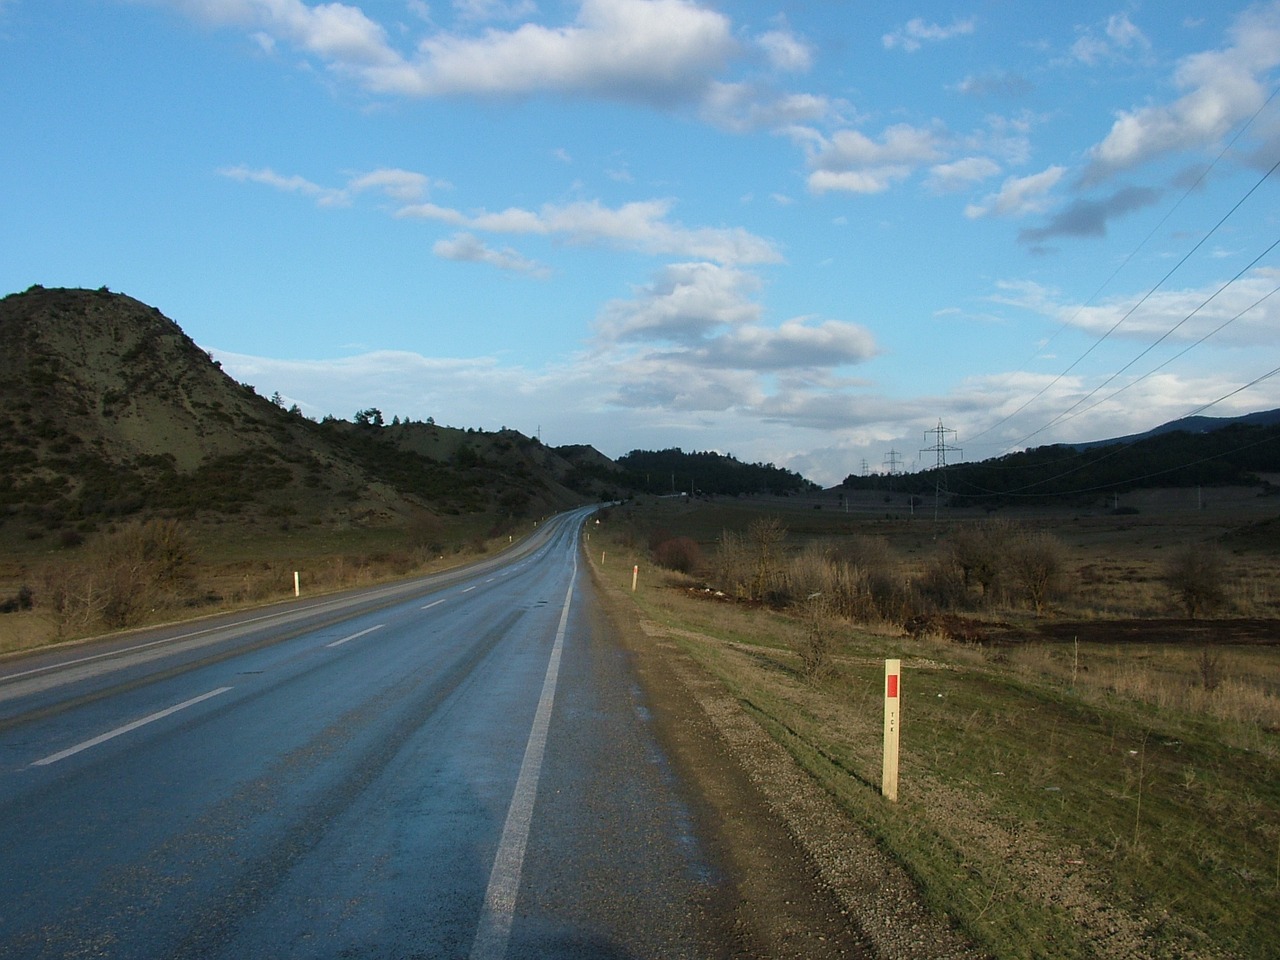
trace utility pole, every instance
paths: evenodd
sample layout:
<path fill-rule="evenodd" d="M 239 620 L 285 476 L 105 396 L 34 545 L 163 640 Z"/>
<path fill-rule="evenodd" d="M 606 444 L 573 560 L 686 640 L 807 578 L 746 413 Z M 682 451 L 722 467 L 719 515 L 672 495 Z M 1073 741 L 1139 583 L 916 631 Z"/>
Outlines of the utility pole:
<path fill-rule="evenodd" d="M 957 433 L 954 429 L 945 428 L 940 418 L 937 427 L 924 433 L 926 441 L 931 433 L 935 436 L 935 441 L 933 446 L 920 449 L 920 453 L 934 452 L 936 456 L 936 463 L 937 475 L 935 483 L 935 514 L 934 518 L 936 523 L 941 489 L 945 481 L 946 453 L 963 453 L 961 448 L 949 445 L 946 441 L 946 435 Z"/>

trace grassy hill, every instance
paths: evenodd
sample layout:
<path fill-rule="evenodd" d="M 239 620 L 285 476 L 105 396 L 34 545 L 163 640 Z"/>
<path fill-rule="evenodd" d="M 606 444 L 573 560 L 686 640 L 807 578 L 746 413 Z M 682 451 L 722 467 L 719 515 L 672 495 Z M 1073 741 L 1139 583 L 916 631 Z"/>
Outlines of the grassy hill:
<path fill-rule="evenodd" d="M 236 383 L 171 320 L 154 308 L 116 292 L 35 288 L 0 299 L 0 539 L 11 542 L 64 538 L 69 544 L 115 520 L 163 515 L 195 522 L 235 521 L 246 525 L 278 525 L 283 521 L 328 526 L 401 524 L 422 517 L 484 516 L 494 523 L 515 521 L 599 496 L 597 485 L 581 484 L 573 491 L 563 481 L 575 474 L 574 462 L 513 431 L 490 433 L 415 423 L 386 426 L 379 422 L 312 421 L 259 396 L 251 386 Z"/>

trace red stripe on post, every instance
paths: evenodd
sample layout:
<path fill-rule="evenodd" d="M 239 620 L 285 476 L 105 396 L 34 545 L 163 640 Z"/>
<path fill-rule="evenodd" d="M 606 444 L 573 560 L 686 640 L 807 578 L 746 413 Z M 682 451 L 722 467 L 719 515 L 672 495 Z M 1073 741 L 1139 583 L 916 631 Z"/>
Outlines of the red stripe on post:
<path fill-rule="evenodd" d="M 898 698 L 899 675 L 891 674 L 886 677 L 887 685 L 886 696 L 889 698 Z"/>

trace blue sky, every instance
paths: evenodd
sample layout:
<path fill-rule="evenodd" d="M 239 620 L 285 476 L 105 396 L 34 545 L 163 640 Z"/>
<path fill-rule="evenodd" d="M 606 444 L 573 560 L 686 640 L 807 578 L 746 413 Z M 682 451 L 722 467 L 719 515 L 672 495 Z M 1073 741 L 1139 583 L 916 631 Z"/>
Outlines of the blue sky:
<path fill-rule="evenodd" d="M 590 443 L 610 456 L 671 445 L 775 463 L 829 485 L 854 472 L 932 466 L 937 423 L 968 460 L 1038 444 L 1124 435 L 1194 412 L 1223 416 L 1280 406 L 1280 295 L 1280 175 L 1267 175 L 1280 158 L 1280 3 L 915 3 L 650 0 L 0 0 L 0 83 L 6 147 L 0 154 L 0 293 L 44 286 L 107 286 L 160 308 L 237 377 L 318 417 L 377 406 L 387 414 L 488 429 L 509 426 L 553 444 Z"/>

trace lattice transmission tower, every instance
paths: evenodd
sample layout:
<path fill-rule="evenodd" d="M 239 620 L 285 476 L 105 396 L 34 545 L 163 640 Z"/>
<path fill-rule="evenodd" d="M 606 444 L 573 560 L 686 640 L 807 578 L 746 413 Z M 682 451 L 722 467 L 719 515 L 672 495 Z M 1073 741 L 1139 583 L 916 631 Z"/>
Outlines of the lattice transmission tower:
<path fill-rule="evenodd" d="M 933 446 L 922 448 L 921 453 L 935 452 L 936 456 L 936 467 L 940 470 L 946 467 L 946 453 L 957 453 L 962 454 L 962 448 L 946 444 L 946 434 L 956 434 L 955 429 L 945 428 L 940 419 L 937 426 L 931 430 L 924 431 L 926 441 L 931 433 L 935 436 L 935 442 Z"/>
<path fill-rule="evenodd" d="M 940 418 L 936 428 L 924 432 L 926 441 L 931 433 L 936 438 L 933 446 L 920 449 L 922 454 L 932 452 L 936 453 L 935 503 L 934 518 L 936 523 L 941 492 L 946 489 L 945 480 L 946 454 L 951 453 L 962 454 L 962 449 L 958 447 L 949 445 L 946 441 L 947 434 L 956 434 L 955 429 L 945 428 Z"/>

